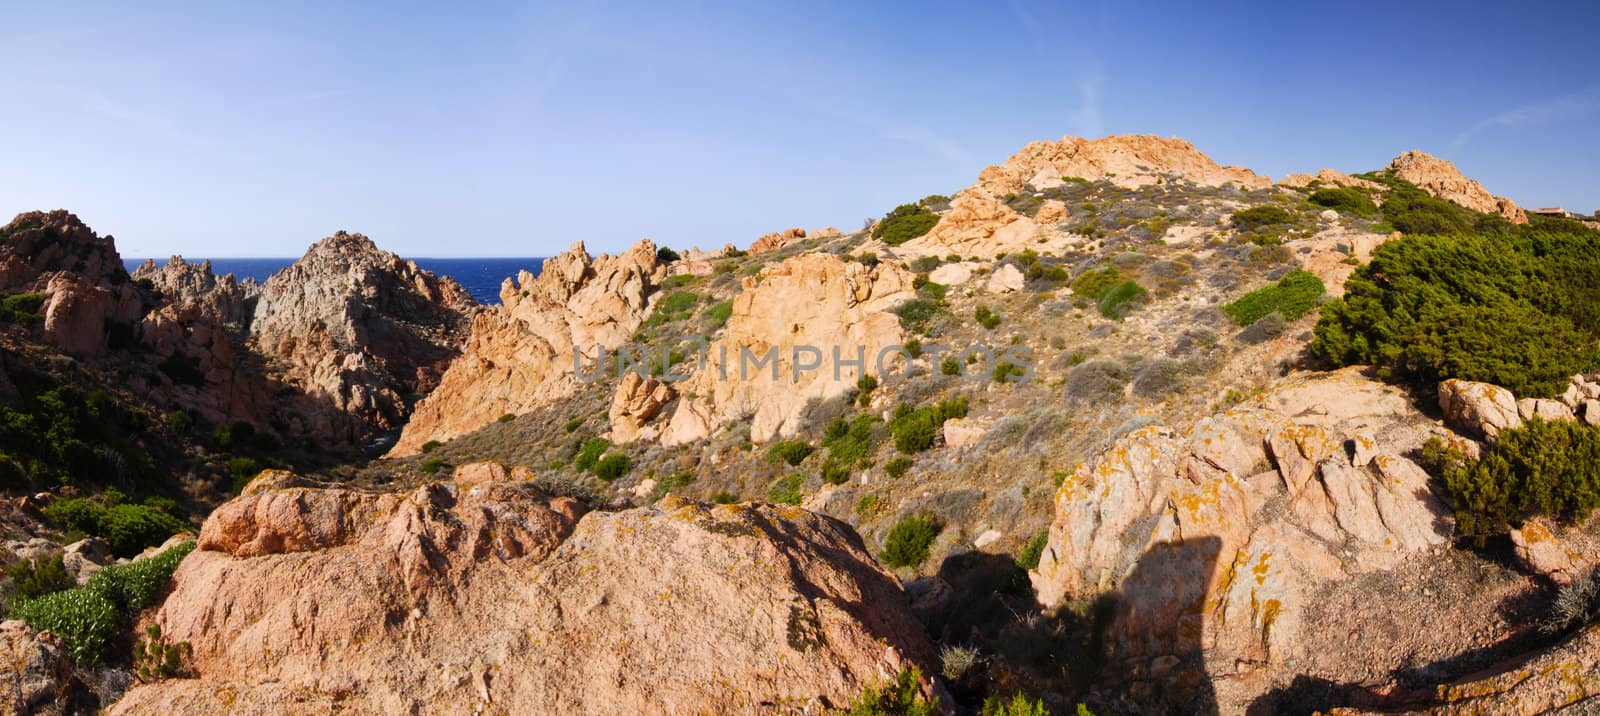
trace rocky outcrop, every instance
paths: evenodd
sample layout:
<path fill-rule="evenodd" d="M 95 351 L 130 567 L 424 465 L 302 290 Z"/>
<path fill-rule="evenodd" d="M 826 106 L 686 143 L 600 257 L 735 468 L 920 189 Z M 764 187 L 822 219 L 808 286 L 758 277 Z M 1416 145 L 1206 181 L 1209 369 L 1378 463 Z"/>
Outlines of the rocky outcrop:
<path fill-rule="evenodd" d="M 856 534 L 840 522 L 793 508 L 746 505 L 711 506 L 668 499 L 655 507 L 583 515 L 572 500 L 548 497 L 497 466 L 467 466 L 451 481 L 386 495 L 311 485 L 284 473 L 268 473 L 205 521 L 198 549 L 179 566 L 170 595 L 153 619 L 169 640 L 190 642 L 196 678 L 167 680 L 135 688 L 113 707 L 113 713 L 594 713 L 744 713 L 777 709 L 807 712 L 843 707 L 863 686 L 930 659 L 930 650 L 895 579 L 873 563 Z"/>
<path fill-rule="evenodd" d="M 1176 179 L 1209 186 L 1215 186 L 1230 182 L 1245 188 L 1256 189 L 1272 186 L 1270 179 L 1244 168 L 1220 165 L 1185 140 L 1147 135 L 1113 135 L 1093 140 L 1070 136 L 1057 141 L 1033 141 L 1001 165 L 984 168 L 976 186 L 996 196 L 1021 190 L 1028 184 L 1040 190 L 1060 185 L 1065 177 L 1109 181 L 1124 188 L 1136 188 Z"/>
<path fill-rule="evenodd" d="M 1447 423 L 1467 434 L 1492 440 L 1500 430 L 1520 427 L 1522 423 L 1516 398 L 1509 390 L 1492 384 L 1454 379 L 1449 379 L 1440 383 L 1438 388 L 1439 404 Z"/>
<path fill-rule="evenodd" d="M 884 348 L 899 345 L 902 335 L 899 318 L 889 310 L 915 296 L 910 273 L 889 262 L 870 267 L 828 254 L 804 254 L 764 268 L 758 276 L 746 277 L 721 338 L 709 347 L 704 364 L 680 386 L 682 398 L 660 438 L 665 445 L 679 444 L 704 437 L 726 421 L 750 418 L 752 441 L 763 442 L 801 429 L 808 403 L 838 396 L 852 390 L 862 372 L 881 373 L 878 364 Z M 898 367 L 893 351 L 883 357 L 884 367 Z"/>
<path fill-rule="evenodd" d="M 1433 195 L 1478 212 L 1500 214 L 1515 224 L 1526 224 L 1528 220 L 1525 211 L 1509 199 L 1492 195 L 1479 183 L 1462 175 L 1453 163 L 1417 150 L 1410 150 L 1396 157 L 1387 168 L 1399 178 L 1406 180 Z"/>
<path fill-rule="evenodd" d="M 1280 179 L 1278 184 L 1282 186 L 1295 187 L 1350 187 L 1376 191 L 1386 188 L 1381 184 L 1373 181 L 1352 176 L 1337 170 L 1324 168 L 1319 170 L 1314 174 L 1289 174 Z"/>
<path fill-rule="evenodd" d="M 137 267 L 131 277 L 136 281 L 147 281 L 165 298 L 173 304 L 197 307 L 199 312 L 213 317 L 236 338 L 241 340 L 248 336 L 261 286 L 251 277 L 240 282 L 232 273 L 218 277 L 214 272 L 210 261 L 206 260 L 196 264 L 187 262 L 180 256 L 172 256 L 165 265 L 158 265 L 152 259 Z"/>
<path fill-rule="evenodd" d="M 45 294 L 43 330 L 46 341 L 58 349 L 82 358 L 104 354 L 112 324 L 127 327 L 141 315 L 142 299 L 122 265 L 111 236 L 101 237 L 72 214 L 63 210 L 22 213 L 0 229 L 0 294 L 35 292 Z"/>
<path fill-rule="evenodd" d="M 774 251 L 782 248 L 794 242 L 806 238 L 806 231 L 802 228 L 788 228 L 780 232 L 774 232 L 761 236 L 750 245 L 748 252 L 753 255 Z"/>
<path fill-rule="evenodd" d="M 580 241 L 566 252 L 546 260 L 538 277 L 525 272 L 501 285 L 502 306 L 481 312 L 474 320 L 470 337 L 460 357 L 449 366 L 434 392 L 420 402 L 390 455 L 413 455 L 428 440 L 447 440 L 491 423 L 504 414 L 525 412 L 573 392 L 579 383 L 573 369 L 575 348 L 590 358 L 626 343 L 649 313 L 649 300 L 665 271 L 657 265 L 655 245 L 646 238 L 621 255 L 592 258 Z"/>
<path fill-rule="evenodd" d="M 0 673 L 0 706 L 5 714 L 59 714 L 74 713 L 72 698 L 75 687 L 74 671 L 65 646 L 53 634 L 33 632 L 22 621 L 0 621 L 0 661 L 5 667 Z"/>
<path fill-rule="evenodd" d="M 1041 604 L 1085 603 L 1111 594 L 1117 607 L 1106 635 L 1111 667 L 1135 680 L 1172 681 L 1177 689 L 1265 670 L 1246 679 L 1261 688 L 1285 665 L 1303 657 L 1301 635 L 1322 583 L 1393 568 L 1449 540 L 1449 512 L 1430 491 L 1428 474 L 1404 456 L 1444 429 L 1413 410 L 1403 390 L 1364 379 L 1355 369 L 1283 379 L 1255 403 L 1198 421 L 1187 433 L 1156 425 L 1131 432 L 1064 481 L 1056 495 L 1056 513 L 1038 569 L 1031 575 Z"/>
<path fill-rule="evenodd" d="M 466 339 L 467 327 L 477 308 L 466 289 L 452 279 L 441 278 L 392 253 L 381 251 L 365 235 L 340 232 L 313 245 L 301 259 L 272 276 L 262 287 L 251 326 L 252 345 L 268 362 L 269 370 L 305 396 L 291 430 L 358 442 L 371 433 L 396 428 L 406 421 L 411 403 L 433 388 Z"/>
<path fill-rule="evenodd" d="M 663 407 L 677 395 L 672 385 L 653 378 L 643 378 L 635 372 L 627 372 L 619 382 L 608 410 L 610 426 L 608 437 L 613 443 L 623 444 L 641 439 L 649 440 L 656 436 L 657 430 L 646 425 L 657 416 Z"/>
<path fill-rule="evenodd" d="M 934 255 L 953 253 L 970 256 L 990 256 L 1034 245 L 1034 240 L 1040 233 L 1039 225 L 1012 209 L 1000 197 L 981 188 L 970 188 L 958 193 L 951 201 L 951 207 L 929 233 L 906 244 L 905 248 L 914 253 L 921 247 L 928 248 L 923 253 Z"/>

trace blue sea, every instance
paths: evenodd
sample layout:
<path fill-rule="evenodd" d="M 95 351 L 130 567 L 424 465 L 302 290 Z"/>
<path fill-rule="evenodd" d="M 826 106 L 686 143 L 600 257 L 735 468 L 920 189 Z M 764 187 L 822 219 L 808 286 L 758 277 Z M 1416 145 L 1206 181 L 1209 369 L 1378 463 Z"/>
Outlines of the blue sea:
<path fill-rule="evenodd" d="M 531 257 L 524 258 L 412 258 L 423 269 L 453 278 L 463 285 L 479 303 L 489 305 L 498 304 L 500 284 L 505 278 L 516 276 L 519 271 L 526 270 L 537 276 L 545 258 Z M 215 258 L 211 260 L 214 272 L 219 276 L 230 272 L 240 279 L 249 277 L 263 283 L 269 276 L 293 263 L 296 258 Z M 123 260 L 130 272 L 146 260 L 142 258 L 128 258 Z M 185 257 L 186 261 L 198 263 L 206 259 Z M 164 265 L 167 259 L 156 259 L 157 264 Z"/>

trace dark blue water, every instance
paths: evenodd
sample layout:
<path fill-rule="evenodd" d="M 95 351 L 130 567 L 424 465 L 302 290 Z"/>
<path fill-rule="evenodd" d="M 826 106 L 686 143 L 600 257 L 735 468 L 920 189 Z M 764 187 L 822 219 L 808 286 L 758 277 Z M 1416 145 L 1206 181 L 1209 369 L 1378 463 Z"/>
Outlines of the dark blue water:
<path fill-rule="evenodd" d="M 498 304 L 500 283 L 507 277 L 514 277 L 520 270 L 526 270 L 536 275 L 540 272 L 544 258 L 413 258 L 420 267 L 436 274 L 448 276 L 460 282 L 478 302 L 485 304 Z M 230 273 L 241 279 L 249 277 L 263 283 L 269 276 L 294 262 L 295 258 L 211 258 L 213 271 L 218 275 Z M 129 258 L 123 260 L 130 272 L 146 260 L 141 258 Z M 205 259 L 185 257 L 188 262 L 199 263 Z M 166 264 L 166 259 L 157 259 L 157 264 Z"/>

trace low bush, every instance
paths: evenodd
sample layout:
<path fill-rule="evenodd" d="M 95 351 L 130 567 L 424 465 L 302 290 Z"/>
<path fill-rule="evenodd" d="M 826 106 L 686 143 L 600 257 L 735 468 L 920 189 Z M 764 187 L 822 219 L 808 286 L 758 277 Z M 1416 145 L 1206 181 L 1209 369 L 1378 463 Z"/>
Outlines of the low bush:
<path fill-rule="evenodd" d="M 511 413 L 503 414 L 497 419 L 499 423 L 507 423 L 511 422 L 515 420 L 517 416 Z"/>
<path fill-rule="evenodd" d="M 1365 192 L 1352 187 L 1331 187 L 1320 189 L 1312 193 L 1308 199 L 1312 204 L 1363 217 L 1375 216 L 1377 212 L 1377 206 Z"/>
<path fill-rule="evenodd" d="M 429 440 L 422 444 L 420 447 L 421 452 L 425 454 L 430 453 L 443 445 L 439 440 Z"/>
<path fill-rule="evenodd" d="M 775 442 L 770 446 L 767 455 L 767 462 L 775 464 L 781 461 L 795 467 L 805 460 L 813 451 L 812 446 L 802 440 L 785 440 Z"/>
<path fill-rule="evenodd" d="M 1294 214 L 1279 206 L 1259 206 L 1240 210 L 1234 212 L 1231 220 L 1234 227 L 1242 232 L 1252 232 L 1263 228 L 1292 223 L 1295 219 Z"/>
<path fill-rule="evenodd" d="M 1271 313 L 1277 313 L 1288 321 L 1296 320 L 1314 308 L 1325 293 L 1325 286 L 1317 276 L 1307 271 L 1297 269 L 1290 272 L 1274 284 L 1248 293 L 1223 306 L 1223 310 L 1240 326 L 1248 326 Z"/>
<path fill-rule="evenodd" d="M 1242 342 L 1249 344 L 1258 344 L 1275 338 L 1281 335 L 1287 327 L 1287 322 L 1281 314 L 1274 312 L 1266 315 L 1254 322 L 1238 333 L 1237 337 Z"/>
<path fill-rule="evenodd" d="M 430 475 L 438 473 L 447 463 L 441 458 L 429 458 L 422 461 L 420 468 L 424 473 Z"/>
<path fill-rule="evenodd" d="M 43 317 L 39 312 L 46 298 L 43 293 L 19 293 L 0 299 L 0 323 L 31 324 L 42 321 Z"/>
<path fill-rule="evenodd" d="M 1085 271 L 1072 280 L 1069 286 L 1075 295 L 1081 296 L 1097 302 L 1106 292 L 1121 282 L 1121 274 L 1114 266 L 1107 266 L 1102 268 Z"/>
<path fill-rule="evenodd" d="M 944 311 L 940 301 L 923 298 L 918 298 L 902 304 L 891 311 L 899 317 L 902 327 L 909 331 L 916 331 L 921 329 L 933 318 Z"/>
<path fill-rule="evenodd" d="M 660 263 L 670 263 L 678 261 L 681 257 L 678 252 L 666 246 L 662 246 L 657 249 L 656 256 L 656 260 Z"/>
<path fill-rule="evenodd" d="M 899 406 L 889 427 L 896 449 L 903 453 L 909 454 L 924 451 L 932 447 L 939 439 L 943 423 L 950 418 L 966 417 L 968 404 L 964 397 L 940 401 L 937 405 L 913 409 L 905 405 Z"/>
<path fill-rule="evenodd" d="M 1009 701 L 997 696 L 988 696 L 982 704 L 981 716 L 1051 716 L 1051 712 L 1041 699 L 1030 699 L 1020 693 L 1014 695 Z M 1078 707 L 1077 716 L 1083 716 L 1089 712 L 1081 703 Z"/>
<path fill-rule="evenodd" d="M 1048 530 L 1044 530 L 1030 539 L 1018 553 L 1015 559 L 1017 566 L 1024 570 L 1033 570 L 1037 568 L 1041 557 L 1048 541 Z"/>
<path fill-rule="evenodd" d="M 158 508 L 147 505 L 121 503 L 119 498 L 112 498 L 110 507 L 92 498 L 68 498 L 59 500 L 43 509 L 46 517 L 69 533 L 75 532 L 106 539 L 115 554 L 120 557 L 131 557 L 146 548 L 159 545 L 173 535 L 190 529 L 188 524 Z"/>
<path fill-rule="evenodd" d="M 1099 311 L 1104 317 L 1115 320 L 1120 320 L 1130 313 L 1144 302 L 1148 296 L 1148 292 L 1144 288 L 1134 281 L 1125 281 L 1114 286 L 1103 293 L 1098 302 Z"/>
<path fill-rule="evenodd" d="M 738 502 L 738 497 L 729 491 L 725 490 L 717 490 L 712 496 L 712 502 L 716 504 L 733 504 Z"/>
<path fill-rule="evenodd" d="M 995 366 L 992 376 L 993 381 L 1002 384 L 1019 380 L 1027 376 L 1028 373 L 1026 369 L 1008 361 L 1002 361 Z"/>
<path fill-rule="evenodd" d="M 919 204 L 903 204 L 888 213 L 873 229 L 872 235 L 892 246 L 902 244 L 927 233 L 939 220 L 938 215 Z"/>
<path fill-rule="evenodd" d="M 899 520 L 891 529 L 886 539 L 879 558 L 886 564 L 893 567 L 914 567 L 920 565 L 927 558 L 931 545 L 943 528 L 932 517 L 917 515 L 907 515 Z"/>
<path fill-rule="evenodd" d="M 13 603 L 33 599 L 76 586 L 76 582 L 66 571 L 61 553 L 19 560 L 6 569 L 5 575 L 10 581 L 9 593 L 6 602 Z"/>
<path fill-rule="evenodd" d="M 995 314 L 990 307 L 984 304 L 980 304 L 976 307 L 974 317 L 979 325 L 988 330 L 993 330 L 999 326 L 1002 321 L 999 315 Z"/>
<path fill-rule="evenodd" d="M 609 453 L 598 459 L 594 465 L 593 472 L 599 479 L 606 481 L 613 481 L 627 475 L 631 470 L 633 461 L 624 453 Z"/>
<path fill-rule="evenodd" d="M 599 460 L 611 446 L 610 442 L 603 438 L 596 437 L 583 442 L 574 459 L 573 466 L 580 471 L 592 471 Z"/>
<path fill-rule="evenodd" d="M 864 408 L 870 405 L 872 395 L 880 383 L 875 376 L 864 372 L 857 380 L 857 402 L 860 407 Z"/>
<path fill-rule="evenodd" d="M 904 476 L 912 466 L 913 462 L 910 458 L 903 456 L 897 456 L 886 463 L 884 467 L 885 472 L 891 477 L 897 479 Z"/>
<path fill-rule="evenodd" d="M 1594 468 L 1600 464 L 1600 429 L 1571 421 L 1544 421 L 1534 417 L 1519 428 L 1502 430 L 1478 460 L 1470 460 L 1435 437 L 1424 446 L 1424 463 L 1442 475 L 1456 509 L 1456 532 L 1481 542 L 1538 515 L 1569 521 L 1582 521 L 1600 504 L 1600 475 Z"/>
<path fill-rule="evenodd" d="M 1430 384 L 1449 377 L 1502 385 L 1522 397 L 1549 397 L 1564 391 L 1570 376 L 1595 367 L 1600 335 L 1600 283 L 1593 280 L 1595 267 L 1600 265 L 1600 242 L 1590 230 L 1560 233 L 1521 226 L 1508 236 L 1407 236 L 1378 246 L 1369 263 L 1356 269 L 1346 284 L 1345 296 L 1324 303 L 1311 348 L 1313 354 L 1337 366 L 1360 364 L 1378 366 L 1382 375 Z"/>
<path fill-rule="evenodd" d="M 874 415 L 864 413 L 848 420 L 841 416 L 832 421 L 825 430 L 822 446 L 829 450 L 829 462 L 836 462 L 842 467 L 864 466 L 870 463 L 870 459 L 879 439 L 880 426 L 881 421 Z"/>
<path fill-rule="evenodd" d="M 706 321 L 714 327 L 720 327 L 726 323 L 731 316 L 732 308 L 732 300 L 727 300 L 713 304 L 704 311 L 703 315 Z"/>
<path fill-rule="evenodd" d="M 920 684 L 922 676 L 919 669 L 912 667 L 900 672 L 893 683 L 865 687 L 860 695 L 853 699 L 847 712 L 847 716 L 934 716 L 939 713 L 937 696 L 931 701 L 922 698 Z"/>
<path fill-rule="evenodd" d="M 152 557 L 123 565 L 111 565 L 101 569 L 83 586 L 52 593 L 19 603 L 12 614 L 36 630 L 48 630 L 60 637 L 74 661 L 81 666 L 97 666 L 107 660 L 109 646 L 144 609 L 154 605 L 164 592 L 177 566 L 195 547 L 191 540 Z"/>
<path fill-rule="evenodd" d="M 804 480 L 803 476 L 796 474 L 781 478 L 774 482 L 769 489 L 768 496 L 769 502 L 781 504 L 799 505 L 802 501 L 803 495 L 802 489 Z"/>

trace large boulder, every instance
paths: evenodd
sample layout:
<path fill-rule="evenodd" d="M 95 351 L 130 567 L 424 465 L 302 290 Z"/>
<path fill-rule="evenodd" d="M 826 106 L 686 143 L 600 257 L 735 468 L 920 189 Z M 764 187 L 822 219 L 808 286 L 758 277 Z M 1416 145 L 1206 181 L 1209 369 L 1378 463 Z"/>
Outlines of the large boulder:
<path fill-rule="evenodd" d="M 66 649 L 59 638 L 47 632 L 43 633 L 31 631 L 22 621 L 0 621 L 0 658 L 5 668 L 5 688 L 0 690 L 0 711 L 6 714 L 35 714 L 40 715 L 76 713 L 73 700 L 77 687 L 71 662 Z"/>
<path fill-rule="evenodd" d="M 852 391 L 862 372 L 879 373 L 881 355 L 884 368 L 903 370 L 896 353 L 885 350 L 900 344 L 903 335 L 898 317 L 889 310 L 914 297 L 911 274 L 889 262 L 870 267 L 828 254 L 804 254 L 764 268 L 758 276 L 746 278 L 721 338 L 709 347 L 703 365 L 679 387 L 683 395 L 662 434 L 662 443 L 672 445 L 700 439 L 728 420 L 751 418 L 751 441 L 762 442 L 802 429 L 808 405 Z"/>
<path fill-rule="evenodd" d="M 1056 513 L 1039 566 L 1031 575 L 1040 603 L 1048 607 L 1108 600 L 1115 605 L 1105 632 L 1109 667 L 1137 682 L 1157 683 L 1182 699 L 1200 685 L 1228 681 L 1228 705 L 1247 703 L 1276 680 L 1292 677 L 1291 664 L 1305 658 L 1302 636 L 1310 629 L 1322 584 L 1395 568 L 1449 542 L 1450 513 L 1430 489 L 1428 474 L 1405 457 L 1442 428 L 1413 409 L 1404 390 L 1368 380 L 1351 368 L 1333 373 L 1290 376 L 1251 403 L 1202 420 L 1186 431 L 1157 425 L 1130 432 L 1064 480 L 1055 497 Z M 1381 435 L 1381 444 L 1358 444 Z"/>
<path fill-rule="evenodd" d="M 503 415 L 527 412 L 575 391 L 580 382 L 573 369 L 575 349 L 591 359 L 626 342 L 648 315 L 655 288 L 666 272 L 657 263 L 655 245 L 645 238 L 620 255 L 591 257 L 581 242 L 545 262 L 537 278 L 525 271 L 501 284 L 501 306 L 478 313 L 462 355 L 451 364 L 432 393 L 419 403 L 390 455 L 413 455 L 429 440 L 449 440 L 491 423 Z"/>
<path fill-rule="evenodd" d="M 584 515 L 572 500 L 547 497 L 502 469 L 464 470 L 452 481 L 386 495 L 312 484 L 281 473 L 266 475 L 206 520 L 197 550 L 180 565 L 171 594 L 154 618 L 168 639 L 192 644 L 195 679 L 173 679 L 135 688 L 113 707 L 113 713 L 480 713 L 743 713 L 780 708 L 809 712 L 842 707 L 865 685 L 886 679 L 907 665 L 929 666 L 931 651 L 895 578 L 874 564 L 857 536 L 843 523 L 794 508 L 751 505 L 712 506 L 667 499 L 655 507 Z"/>
<path fill-rule="evenodd" d="M 1496 437 L 1500 430 L 1521 427 L 1522 421 L 1516 398 L 1511 391 L 1493 384 L 1455 379 L 1448 379 L 1438 384 L 1439 405 L 1448 424 L 1461 431 L 1491 440 Z"/>
<path fill-rule="evenodd" d="M 637 372 L 627 372 L 619 382 L 609 408 L 610 430 L 608 437 L 612 442 L 620 444 L 640 439 L 652 439 L 656 433 L 655 427 L 645 427 L 676 394 L 671 384 L 652 378 L 642 378 Z"/>

